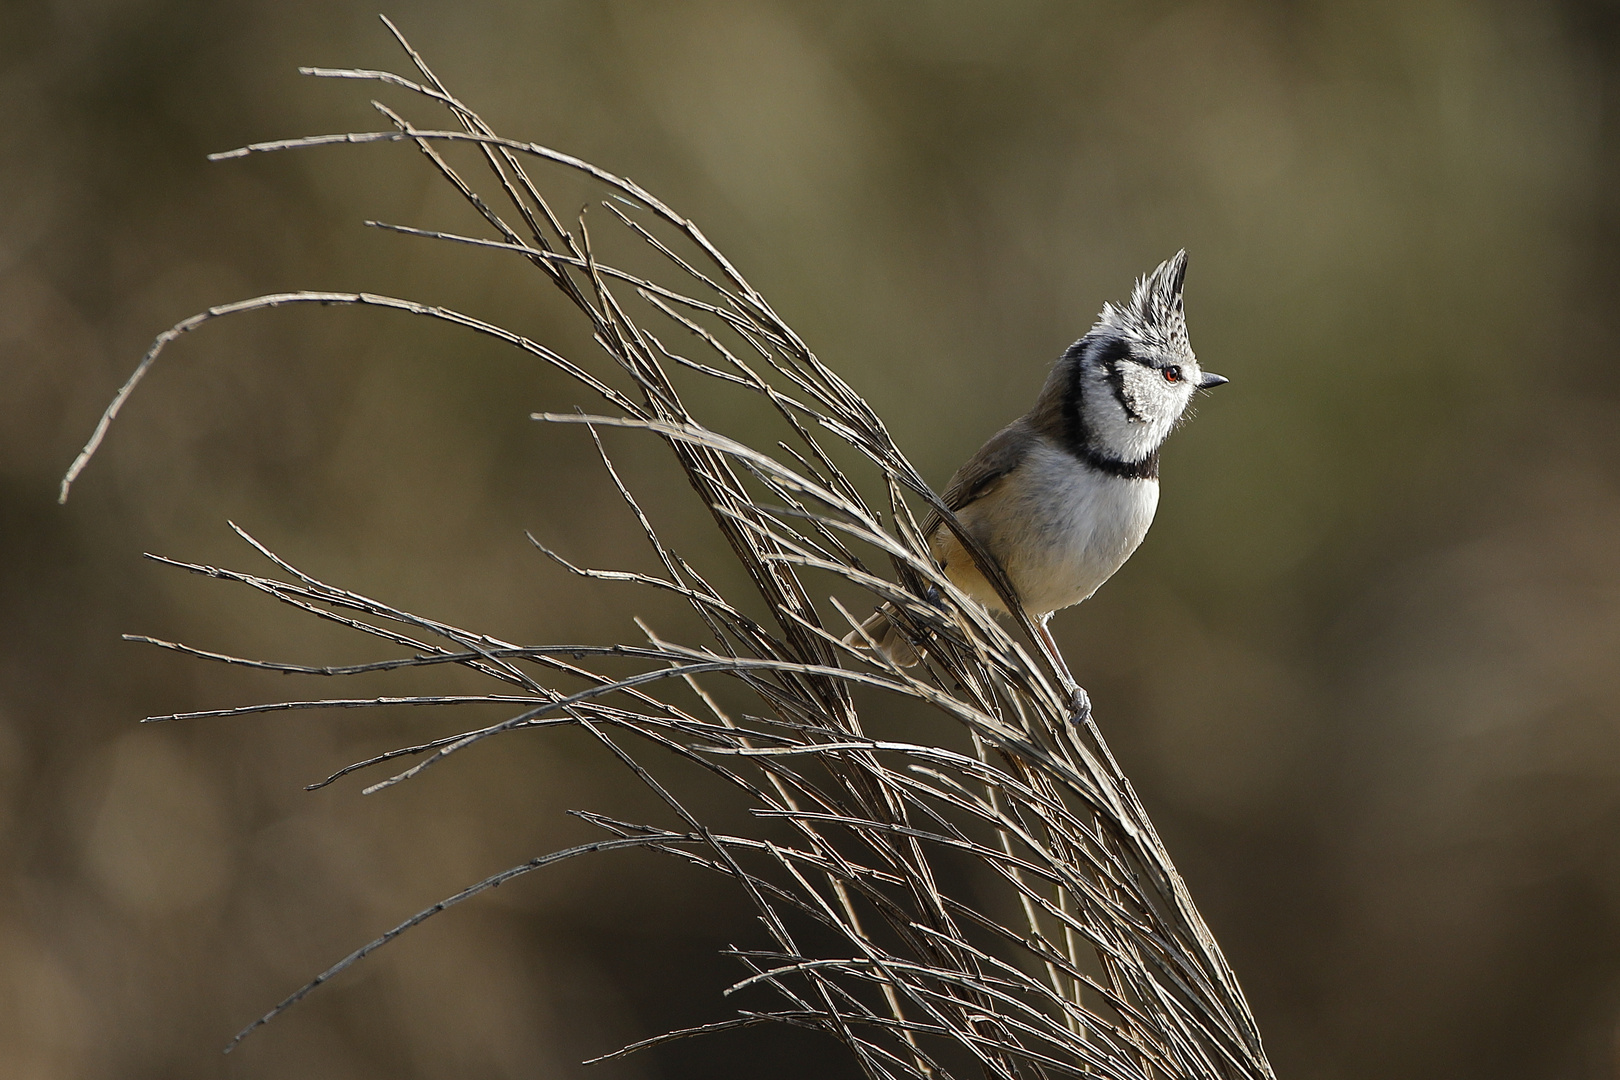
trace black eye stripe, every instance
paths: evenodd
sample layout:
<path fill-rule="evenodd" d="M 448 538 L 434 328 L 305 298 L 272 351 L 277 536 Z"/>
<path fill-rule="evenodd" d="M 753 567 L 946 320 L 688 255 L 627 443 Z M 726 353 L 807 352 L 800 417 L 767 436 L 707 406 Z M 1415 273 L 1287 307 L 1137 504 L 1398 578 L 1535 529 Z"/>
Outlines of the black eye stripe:
<path fill-rule="evenodd" d="M 1116 372 L 1120 371 L 1119 365 L 1121 361 L 1127 361 L 1153 372 L 1166 375 L 1173 373 L 1172 381 L 1180 381 L 1186 378 L 1185 368 L 1183 364 L 1177 363 L 1162 363 L 1140 358 L 1128 353 L 1123 353 L 1110 358 L 1109 366 L 1111 370 Z"/>
<path fill-rule="evenodd" d="M 1095 348 L 1094 359 L 1105 366 L 1112 366 L 1123 360 L 1130 360 L 1138 363 L 1142 362 L 1130 353 L 1130 347 L 1122 338 L 1112 337 L 1099 342 Z"/>
<path fill-rule="evenodd" d="M 1150 359 L 1145 359 L 1131 354 L 1126 351 L 1110 358 L 1112 364 L 1116 364 L 1122 361 L 1128 362 L 1149 370 L 1157 372 L 1180 366 L 1174 363 L 1163 363 Z"/>

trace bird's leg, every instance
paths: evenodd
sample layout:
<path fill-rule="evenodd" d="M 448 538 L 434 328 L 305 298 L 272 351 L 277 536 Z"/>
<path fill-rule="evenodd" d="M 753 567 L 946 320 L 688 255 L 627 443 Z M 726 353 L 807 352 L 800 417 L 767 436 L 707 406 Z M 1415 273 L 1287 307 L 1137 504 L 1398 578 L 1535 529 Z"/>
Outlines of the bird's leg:
<path fill-rule="evenodd" d="M 1058 647 L 1048 628 L 1048 623 L 1053 613 L 1047 613 L 1034 620 L 1037 635 L 1057 670 L 1063 683 L 1063 690 L 1068 696 L 1075 715 L 1075 722 L 1082 722 L 1089 717 L 1091 709 L 1089 698 L 1084 689 L 1080 687 L 1069 671 Z"/>
<path fill-rule="evenodd" d="M 1055 666 L 1064 685 L 1065 691 L 1070 691 L 1077 685 L 1067 667 L 1055 641 L 1049 630 L 1048 625 L 1052 612 L 1037 617 L 1034 621 L 1037 634 L 1049 657 Z"/>

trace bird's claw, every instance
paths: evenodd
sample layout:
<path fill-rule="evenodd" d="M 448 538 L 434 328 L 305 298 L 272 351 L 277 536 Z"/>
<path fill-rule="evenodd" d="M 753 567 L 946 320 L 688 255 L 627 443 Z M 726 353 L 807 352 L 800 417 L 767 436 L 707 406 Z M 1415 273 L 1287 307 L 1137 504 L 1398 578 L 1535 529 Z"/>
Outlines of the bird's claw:
<path fill-rule="evenodd" d="M 1087 691 L 1076 685 L 1071 692 L 1070 701 L 1072 712 L 1072 723 L 1083 724 L 1091 718 L 1091 703 Z"/>

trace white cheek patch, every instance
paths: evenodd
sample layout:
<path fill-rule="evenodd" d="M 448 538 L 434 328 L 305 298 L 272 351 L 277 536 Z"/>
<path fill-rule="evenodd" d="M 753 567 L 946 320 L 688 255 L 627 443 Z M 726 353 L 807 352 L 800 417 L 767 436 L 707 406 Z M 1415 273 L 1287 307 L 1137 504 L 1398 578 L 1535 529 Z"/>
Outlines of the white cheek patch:
<path fill-rule="evenodd" d="M 1122 365 L 1121 391 L 1131 419 L 1139 423 L 1148 421 L 1156 411 L 1153 382 L 1160 378 L 1157 372 L 1134 363 L 1126 363 Z"/>

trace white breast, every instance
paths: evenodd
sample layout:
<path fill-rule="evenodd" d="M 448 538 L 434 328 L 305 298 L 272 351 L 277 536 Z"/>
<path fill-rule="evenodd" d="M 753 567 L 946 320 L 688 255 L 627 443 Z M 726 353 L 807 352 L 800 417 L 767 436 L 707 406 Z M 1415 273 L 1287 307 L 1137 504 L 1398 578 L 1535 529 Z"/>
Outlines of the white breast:
<path fill-rule="evenodd" d="M 995 491 L 963 509 L 962 520 L 1002 562 L 1029 613 L 1036 616 L 1076 604 L 1087 598 L 1122 566 L 1145 536 L 1157 508 L 1158 481 L 1123 479 L 1095 471 L 1068 453 L 1043 440 L 1035 443 L 1023 465 Z M 977 598 L 999 607 L 993 596 Z"/>

